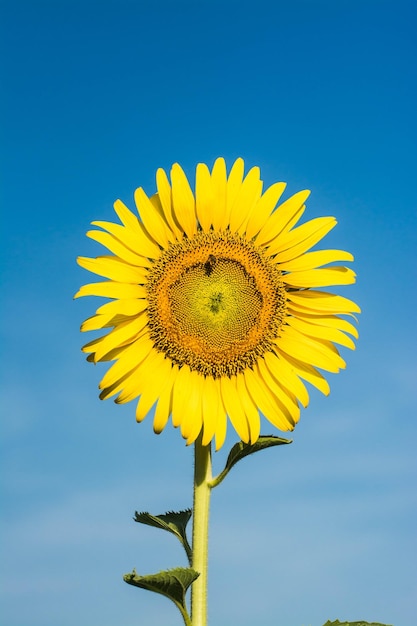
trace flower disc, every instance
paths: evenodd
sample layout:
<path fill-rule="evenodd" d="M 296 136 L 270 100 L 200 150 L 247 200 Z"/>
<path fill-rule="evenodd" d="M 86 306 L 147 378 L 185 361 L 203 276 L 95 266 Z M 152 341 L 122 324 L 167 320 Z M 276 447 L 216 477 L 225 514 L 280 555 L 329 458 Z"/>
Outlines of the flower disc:
<path fill-rule="evenodd" d="M 134 215 L 119 199 L 113 206 L 122 224 L 94 222 L 101 230 L 88 231 L 87 235 L 107 248 L 112 255 L 78 259 L 79 265 L 109 280 L 83 286 L 75 296 L 96 295 L 111 299 L 80 327 L 84 330 L 111 329 L 82 348 L 92 362 L 114 361 L 100 383 L 101 398 L 115 396 L 119 404 L 139 397 L 135 417 L 141 422 L 154 405 L 154 431 L 160 433 L 170 417 L 189 444 L 202 432 L 204 446 L 215 437 L 217 450 L 224 443 L 228 418 L 243 442 L 256 442 L 260 432 L 260 412 L 280 430 L 292 430 L 300 416 L 300 404 L 307 407 L 309 396 L 303 381 L 309 382 L 327 395 L 329 386 L 319 369 L 334 373 L 346 366 L 334 344 L 355 348 L 350 335 L 357 338 L 356 328 L 342 316 L 360 311 L 356 304 L 344 298 L 315 288 L 354 283 L 354 271 L 333 262 L 354 260 L 349 253 L 339 250 L 309 250 L 337 224 L 333 217 L 315 219 L 296 227 L 309 192 L 299 192 L 276 207 L 286 185 L 277 182 L 263 193 L 259 169 L 253 167 L 244 178 L 244 160 L 238 159 L 227 176 L 224 159 L 217 159 L 211 172 L 204 164 L 197 165 L 195 197 L 179 164 L 173 165 L 170 183 L 163 169 L 157 171 L 157 194 L 149 198 L 140 187 L 135 193 L 138 215 Z"/>
<path fill-rule="evenodd" d="M 266 351 L 271 350 L 284 316 L 286 297 L 279 270 L 251 244 L 240 237 L 231 235 L 229 231 L 218 233 L 198 233 L 191 240 L 185 239 L 169 248 L 156 262 L 150 273 L 147 285 L 150 336 L 154 342 L 154 346 L 180 367 L 186 365 L 200 374 L 217 379 L 225 375 L 235 375 L 254 365 L 258 357 Z"/>

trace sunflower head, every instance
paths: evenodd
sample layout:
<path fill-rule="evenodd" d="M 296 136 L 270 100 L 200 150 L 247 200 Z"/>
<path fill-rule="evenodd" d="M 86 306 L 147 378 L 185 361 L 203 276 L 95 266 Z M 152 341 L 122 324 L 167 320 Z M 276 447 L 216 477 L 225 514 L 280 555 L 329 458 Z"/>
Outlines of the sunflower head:
<path fill-rule="evenodd" d="M 84 285 L 75 297 L 91 295 L 110 299 L 82 324 L 81 330 L 106 330 L 105 334 L 83 346 L 90 362 L 113 361 L 100 383 L 101 399 L 116 396 L 117 404 L 137 399 L 136 418 L 141 422 L 154 406 L 154 431 L 160 434 L 170 417 L 189 445 L 202 433 L 203 446 L 215 438 L 217 450 L 225 440 L 228 419 L 243 442 L 255 443 L 260 433 L 260 413 L 279 430 L 292 430 L 309 400 L 306 381 L 328 395 L 329 386 L 321 371 L 337 372 L 346 366 L 334 343 L 354 349 L 352 337 L 357 338 L 357 328 L 345 317 L 361 311 L 351 300 L 316 288 L 354 283 L 354 271 L 334 263 L 354 260 L 351 254 L 340 250 L 310 250 L 337 224 L 334 217 L 317 218 L 298 226 L 310 191 L 301 191 L 278 204 L 286 184 L 277 182 L 264 191 L 257 166 L 244 175 L 244 161 L 237 158 L 228 175 L 224 159 L 218 158 L 211 171 L 203 164 L 197 165 L 195 194 L 179 164 L 172 166 L 170 180 L 161 168 L 156 175 L 157 193 L 149 198 L 141 187 L 134 192 L 137 213 L 133 213 L 118 199 L 113 206 L 121 223 L 96 222 L 86 235 L 104 246 L 111 254 L 93 258 L 78 257 L 80 266 L 108 280 Z"/>

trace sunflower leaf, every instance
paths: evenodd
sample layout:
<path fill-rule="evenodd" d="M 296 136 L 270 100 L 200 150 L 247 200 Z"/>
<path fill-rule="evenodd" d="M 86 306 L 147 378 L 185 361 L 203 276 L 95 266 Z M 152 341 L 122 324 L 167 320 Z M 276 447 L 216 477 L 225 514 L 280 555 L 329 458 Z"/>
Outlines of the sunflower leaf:
<path fill-rule="evenodd" d="M 247 444 L 241 441 L 234 445 L 230 451 L 223 471 L 211 482 L 211 486 L 214 487 L 220 484 L 224 479 L 232 467 L 239 461 L 245 457 L 256 452 L 275 446 L 292 443 L 292 440 L 290 440 L 272 435 L 268 436 L 262 436 L 262 434 L 254 444 Z"/>
<path fill-rule="evenodd" d="M 391 626 L 389 625 L 373 622 L 372 623 L 363 621 L 347 622 L 348 621 L 341 622 L 338 620 L 332 621 L 328 620 L 323 626 Z"/>
<path fill-rule="evenodd" d="M 152 515 L 147 512 L 135 512 L 134 520 L 137 522 L 165 530 L 175 535 L 179 539 L 185 550 L 190 563 L 191 561 L 192 552 L 186 534 L 186 526 L 192 514 L 191 508 L 177 512 L 170 511 L 164 514 L 158 515 Z"/>
<path fill-rule="evenodd" d="M 161 594 L 173 601 L 183 616 L 186 624 L 191 622 L 187 612 L 185 601 L 185 595 L 189 587 L 198 577 L 200 574 L 191 568 L 182 568 L 180 567 L 144 576 L 141 576 L 136 573 L 135 569 L 130 573 L 123 576 L 123 580 L 131 585 Z"/>

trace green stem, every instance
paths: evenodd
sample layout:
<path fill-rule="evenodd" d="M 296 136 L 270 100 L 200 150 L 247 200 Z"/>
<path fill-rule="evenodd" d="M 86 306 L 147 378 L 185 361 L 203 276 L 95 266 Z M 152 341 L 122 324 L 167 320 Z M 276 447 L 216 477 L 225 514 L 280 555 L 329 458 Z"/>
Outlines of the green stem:
<path fill-rule="evenodd" d="M 193 555 L 192 566 L 200 575 L 192 585 L 191 592 L 191 612 L 192 626 L 207 626 L 207 590 L 208 568 L 208 541 L 209 513 L 211 489 L 210 482 L 212 478 L 211 459 L 211 444 L 202 446 L 202 434 L 195 443 L 194 493 L 193 520 Z"/>

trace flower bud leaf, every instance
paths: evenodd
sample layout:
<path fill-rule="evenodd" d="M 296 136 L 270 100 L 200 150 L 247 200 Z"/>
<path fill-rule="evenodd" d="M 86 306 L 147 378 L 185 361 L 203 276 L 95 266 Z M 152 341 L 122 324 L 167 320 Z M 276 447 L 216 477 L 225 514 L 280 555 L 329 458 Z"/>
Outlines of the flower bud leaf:
<path fill-rule="evenodd" d="M 143 576 L 138 575 L 134 568 L 132 572 L 123 576 L 124 581 L 131 585 L 158 593 L 165 596 L 173 601 L 183 616 L 188 616 L 185 600 L 185 595 L 189 587 L 198 577 L 200 574 L 191 568 L 184 568 L 181 567 Z"/>
<path fill-rule="evenodd" d="M 379 622 L 361 622 L 363 621 L 355 622 L 341 622 L 340 623 L 338 619 L 333 622 L 332 623 L 329 619 L 323 626 L 391 626 L 388 624 L 382 624 Z"/>
<path fill-rule="evenodd" d="M 186 534 L 186 526 L 191 517 L 192 513 L 191 508 L 177 512 L 170 511 L 164 514 L 158 515 L 152 515 L 147 512 L 135 512 L 134 520 L 137 522 L 165 530 L 175 535 L 179 540 L 183 546 L 187 554 L 188 559 L 191 563 L 191 548 L 188 542 Z"/>
<path fill-rule="evenodd" d="M 287 439 L 272 435 L 266 436 L 261 435 L 254 444 L 248 444 L 241 441 L 234 445 L 230 451 L 223 471 L 212 481 L 211 486 L 214 487 L 220 484 L 234 465 L 239 461 L 245 457 L 256 452 L 275 446 L 292 443 L 292 440 Z"/>

